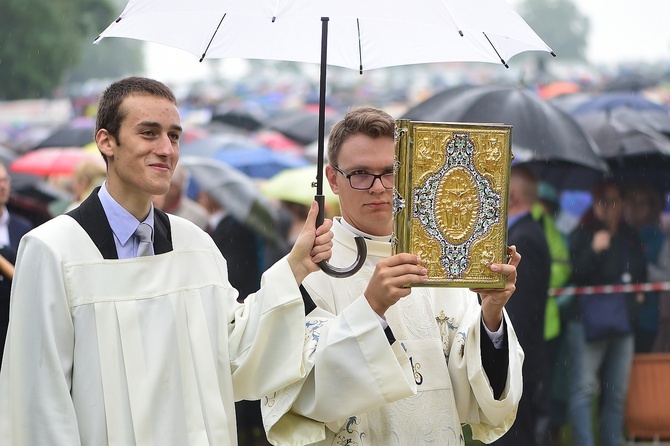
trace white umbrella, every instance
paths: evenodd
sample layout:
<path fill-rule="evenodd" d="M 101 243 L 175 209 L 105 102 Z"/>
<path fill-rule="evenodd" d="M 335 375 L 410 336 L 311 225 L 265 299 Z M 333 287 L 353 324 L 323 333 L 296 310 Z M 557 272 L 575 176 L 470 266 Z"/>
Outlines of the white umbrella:
<path fill-rule="evenodd" d="M 390 66 L 451 61 L 502 62 L 521 52 L 531 50 L 552 51 L 504 0 L 340 0 L 130 0 L 123 12 L 95 41 L 108 37 L 124 37 L 159 43 L 189 51 L 200 58 L 238 58 L 265 59 L 321 63 L 321 46 L 318 38 L 321 34 L 321 17 L 328 17 L 330 24 L 327 64 L 362 70 L 367 70 Z"/>
<path fill-rule="evenodd" d="M 159 43 L 189 51 L 200 58 L 234 58 L 265 59 L 320 63 L 320 88 L 317 173 L 317 200 L 323 210 L 323 161 L 325 126 L 326 64 L 356 69 L 360 71 L 390 66 L 449 61 L 472 61 L 501 63 L 506 66 L 509 59 L 520 52 L 533 50 L 554 53 L 546 44 L 504 0 L 342 0 L 130 0 L 121 15 L 95 39 L 94 44 L 107 37 L 124 37 Z M 353 274 L 362 266 L 366 253 L 365 241 L 358 237 L 359 256 L 355 267 L 347 269 L 332 268 L 323 261 L 322 269 L 330 274 L 345 277 Z M 321 212 L 317 224 L 324 220 Z"/>

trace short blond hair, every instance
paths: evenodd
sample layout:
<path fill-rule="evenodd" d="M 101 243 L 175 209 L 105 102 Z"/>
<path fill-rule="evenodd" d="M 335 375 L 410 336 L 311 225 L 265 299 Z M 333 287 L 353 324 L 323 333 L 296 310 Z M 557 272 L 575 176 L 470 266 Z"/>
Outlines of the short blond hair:
<path fill-rule="evenodd" d="M 332 165 L 337 166 L 337 161 L 340 149 L 344 143 L 350 136 L 358 134 L 363 134 L 372 138 L 377 138 L 385 136 L 389 136 L 393 139 L 395 132 L 395 121 L 389 114 L 379 108 L 368 106 L 352 107 L 340 121 L 334 125 L 330 133 L 328 144 L 328 162 Z"/>

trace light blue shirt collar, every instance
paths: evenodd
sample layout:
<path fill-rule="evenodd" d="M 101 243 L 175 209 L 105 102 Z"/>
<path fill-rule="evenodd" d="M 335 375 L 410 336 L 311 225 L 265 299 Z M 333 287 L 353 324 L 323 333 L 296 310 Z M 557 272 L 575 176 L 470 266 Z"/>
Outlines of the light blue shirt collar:
<path fill-rule="evenodd" d="M 140 222 L 114 199 L 107 190 L 105 180 L 98 193 L 99 198 L 113 233 L 119 259 L 126 258 L 131 258 L 136 256 L 137 247 L 138 241 L 134 240 L 133 235 Z M 153 235 L 154 223 L 154 209 L 152 202 L 150 211 L 147 217 L 143 222 L 149 225 L 152 229 Z"/>

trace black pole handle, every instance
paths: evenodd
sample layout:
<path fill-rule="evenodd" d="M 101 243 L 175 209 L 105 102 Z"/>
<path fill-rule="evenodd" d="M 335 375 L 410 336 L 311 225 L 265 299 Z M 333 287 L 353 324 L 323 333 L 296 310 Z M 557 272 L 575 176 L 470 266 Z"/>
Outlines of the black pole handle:
<path fill-rule="evenodd" d="M 356 236 L 354 240 L 357 247 L 357 256 L 353 264 L 348 267 L 339 267 L 331 265 L 325 260 L 318 263 L 321 270 L 330 276 L 338 278 L 344 278 L 349 277 L 357 273 L 362 267 L 365 262 L 367 255 L 367 246 L 364 238 L 360 236 Z M 318 228 L 324 221 L 324 211 L 325 195 L 316 195 L 315 198 L 319 206 L 319 211 L 317 217 L 316 227 Z"/>
<path fill-rule="evenodd" d="M 319 208 L 316 225 L 317 229 L 324 221 L 325 196 L 323 194 L 324 145 L 325 131 L 325 107 L 327 55 L 328 17 L 322 17 L 322 32 L 321 53 L 320 78 L 319 117 L 317 163 L 317 175 L 315 200 L 317 201 Z M 333 277 L 340 278 L 350 277 L 360 270 L 366 260 L 367 254 L 367 246 L 363 237 L 356 236 L 355 241 L 357 248 L 357 257 L 355 261 L 351 266 L 342 268 L 330 265 L 326 260 L 319 262 L 319 267 L 327 274 Z"/>

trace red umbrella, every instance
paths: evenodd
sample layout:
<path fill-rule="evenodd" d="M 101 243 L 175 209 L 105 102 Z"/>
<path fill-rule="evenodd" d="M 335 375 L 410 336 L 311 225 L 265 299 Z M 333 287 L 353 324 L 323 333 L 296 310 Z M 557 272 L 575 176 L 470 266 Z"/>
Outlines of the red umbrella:
<path fill-rule="evenodd" d="M 254 137 L 254 140 L 274 150 L 282 152 L 289 152 L 295 155 L 301 155 L 303 147 L 302 145 L 296 142 L 277 131 L 271 130 L 266 130 L 257 133 Z"/>
<path fill-rule="evenodd" d="M 44 177 L 55 176 L 71 176 L 75 167 L 81 162 L 91 160 L 99 163 L 104 167 L 104 161 L 100 155 L 93 154 L 81 148 L 67 147 L 60 147 L 56 148 L 48 148 L 38 149 L 27 153 L 18 158 L 10 164 L 9 168 L 11 172 L 32 174 Z"/>
<path fill-rule="evenodd" d="M 572 94 L 579 92 L 581 90 L 581 86 L 575 82 L 565 81 L 557 81 L 544 86 L 539 88 L 539 96 L 543 99 L 547 100 L 558 96 Z"/>

